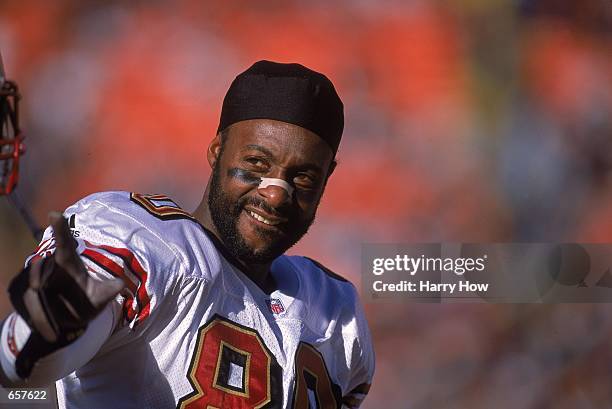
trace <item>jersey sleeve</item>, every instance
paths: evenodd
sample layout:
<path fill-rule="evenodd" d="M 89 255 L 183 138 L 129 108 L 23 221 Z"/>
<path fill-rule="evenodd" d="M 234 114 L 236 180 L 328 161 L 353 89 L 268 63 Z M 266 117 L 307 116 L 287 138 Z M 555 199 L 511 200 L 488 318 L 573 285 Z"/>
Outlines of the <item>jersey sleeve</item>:
<path fill-rule="evenodd" d="M 172 304 L 176 301 L 167 296 L 173 293 L 175 279 L 181 267 L 178 257 L 146 219 L 129 199 L 129 192 L 106 192 L 89 196 L 66 209 L 64 215 L 68 221 L 71 233 L 78 245 L 77 249 L 91 277 L 100 281 L 118 277 L 124 281 L 126 288 L 89 324 L 85 333 L 74 342 L 37 362 L 28 385 L 48 383 L 65 376 L 84 365 L 94 357 L 116 330 L 127 327 L 134 337 L 143 332 L 151 321 L 150 317 L 158 312 L 164 304 Z M 14 383 L 19 379 L 14 372 L 15 359 L 30 335 L 28 325 L 14 312 L 6 321 L 0 333 L 0 363 L 4 374 Z M 25 266 L 36 260 L 51 256 L 56 251 L 52 228 L 48 227 L 34 253 L 26 259 Z"/>
<path fill-rule="evenodd" d="M 354 339 L 351 357 L 351 374 L 348 388 L 342 399 L 343 408 L 347 408 L 352 409 L 360 407 L 369 391 L 373 378 L 375 367 L 375 356 L 370 333 L 363 309 L 358 299 L 356 299 L 354 324 L 357 328 L 356 335 L 358 336 Z"/>
<path fill-rule="evenodd" d="M 6 386 L 23 386 L 33 387 L 47 385 L 58 379 L 62 378 L 91 360 L 111 333 L 113 328 L 113 315 L 112 306 L 108 305 L 94 320 L 89 323 L 85 332 L 76 340 L 67 346 L 56 351 L 37 362 L 33 371 L 26 384 L 15 372 L 15 363 L 19 352 L 24 346 L 31 332 L 26 322 L 15 312 L 8 317 L 2 326 L 0 334 L 0 362 L 2 374 L 5 378 Z"/>
<path fill-rule="evenodd" d="M 144 327 L 152 313 L 163 303 L 166 294 L 172 292 L 174 279 L 182 267 L 178 257 L 170 246 L 166 245 L 160 233 L 148 223 L 147 218 L 142 218 L 134 204 L 129 199 L 129 192 L 105 192 L 89 196 L 66 209 L 64 215 L 67 219 L 73 236 L 78 244 L 77 251 L 80 255 L 89 273 L 94 279 L 102 280 L 114 277 L 122 278 L 126 287 L 114 300 L 118 308 L 112 309 L 121 311 L 115 319 L 115 325 L 128 326 L 133 329 Z M 47 228 L 37 249 L 26 261 L 26 265 L 36 259 L 45 257 L 54 252 L 55 244 L 51 229 Z"/>

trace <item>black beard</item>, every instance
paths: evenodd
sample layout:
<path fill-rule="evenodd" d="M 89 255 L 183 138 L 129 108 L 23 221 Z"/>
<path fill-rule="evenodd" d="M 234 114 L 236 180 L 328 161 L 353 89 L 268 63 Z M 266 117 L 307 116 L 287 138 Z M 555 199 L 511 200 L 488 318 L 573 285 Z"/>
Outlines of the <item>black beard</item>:
<path fill-rule="evenodd" d="M 243 197 L 238 202 L 234 202 L 226 196 L 221 187 L 220 178 L 220 172 L 217 161 L 212 172 L 208 203 L 210 214 L 221 240 L 231 255 L 246 264 L 264 264 L 272 261 L 281 255 L 301 239 L 306 233 L 314 221 L 314 217 L 306 220 L 301 219 L 297 213 L 297 207 L 290 206 L 282 211 L 273 209 L 262 199 Z M 240 215 L 246 205 L 250 205 L 263 209 L 269 213 L 282 215 L 289 220 L 282 233 L 276 233 L 265 230 L 258 230 L 258 235 L 269 243 L 267 247 L 258 249 L 251 248 L 238 231 L 237 222 Z"/>

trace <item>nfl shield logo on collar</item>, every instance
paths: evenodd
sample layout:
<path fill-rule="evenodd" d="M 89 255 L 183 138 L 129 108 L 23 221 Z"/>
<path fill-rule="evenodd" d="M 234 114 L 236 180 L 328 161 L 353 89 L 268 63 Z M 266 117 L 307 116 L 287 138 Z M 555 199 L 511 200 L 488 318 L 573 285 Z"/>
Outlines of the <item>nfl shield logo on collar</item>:
<path fill-rule="evenodd" d="M 266 300 L 266 302 L 270 310 L 273 314 L 279 314 L 284 313 L 285 309 L 280 299 L 272 298 L 273 299 Z"/>

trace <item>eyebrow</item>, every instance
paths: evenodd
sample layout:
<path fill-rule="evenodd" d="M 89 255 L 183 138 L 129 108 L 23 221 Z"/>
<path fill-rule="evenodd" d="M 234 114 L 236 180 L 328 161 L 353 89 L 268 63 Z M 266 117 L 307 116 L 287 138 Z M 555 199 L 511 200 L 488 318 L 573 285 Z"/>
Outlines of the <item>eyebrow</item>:
<path fill-rule="evenodd" d="M 260 145 L 252 144 L 247 144 L 249 145 L 245 145 L 245 149 L 242 150 L 254 149 L 252 150 L 257 150 L 269 156 L 273 157 L 275 155 L 270 150 Z"/>
<path fill-rule="evenodd" d="M 254 144 L 246 144 L 243 150 L 247 150 L 251 149 L 259 151 L 271 157 L 275 157 L 274 153 L 270 150 L 260 145 Z M 323 174 L 321 167 L 316 165 L 312 163 L 306 163 L 299 167 L 305 170 L 311 170 L 319 174 Z"/>

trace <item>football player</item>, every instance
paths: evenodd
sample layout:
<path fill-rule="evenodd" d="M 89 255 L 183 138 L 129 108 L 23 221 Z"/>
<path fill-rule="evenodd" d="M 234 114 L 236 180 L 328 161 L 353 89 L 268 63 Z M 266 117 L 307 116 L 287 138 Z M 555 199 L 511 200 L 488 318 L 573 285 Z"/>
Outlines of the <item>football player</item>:
<path fill-rule="evenodd" d="M 69 207 L 63 214 L 52 214 L 41 243 L 8 288 L 14 311 L 3 323 L 0 341 L 0 360 L 3 385 L 44 385 L 56 381 L 59 408 L 293 408 L 358 408 L 369 390 L 374 370 L 374 354 L 366 321 L 354 285 L 310 258 L 283 255 L 309 230 L 327 182 L 336 165 L 335 157 L 343 130 L 343 105 L 328 77 L 300 65 L 259 61 L 233 80 L 223 102 L 218 133 L 209 145 L 206 156 L 213 171 L 200 204 L 193 214 L 182 209 L 167 196 L 119 192 L 96 193 Z"/>

